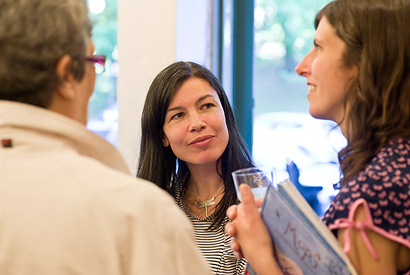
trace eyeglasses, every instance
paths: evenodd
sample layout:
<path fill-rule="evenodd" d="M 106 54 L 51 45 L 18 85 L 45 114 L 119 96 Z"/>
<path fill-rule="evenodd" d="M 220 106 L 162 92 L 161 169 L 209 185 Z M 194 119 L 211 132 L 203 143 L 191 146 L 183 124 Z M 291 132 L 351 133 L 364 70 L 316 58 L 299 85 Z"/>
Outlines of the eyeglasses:
<path fill-rule="evenodd" d="M 86 57 L 86 61 L 95 63 L 94 64 L 95 70 L 96 75 L 101 74 L 105 71 L 105 67 L 106 57 L 105 55 L 94 55 Z"/>

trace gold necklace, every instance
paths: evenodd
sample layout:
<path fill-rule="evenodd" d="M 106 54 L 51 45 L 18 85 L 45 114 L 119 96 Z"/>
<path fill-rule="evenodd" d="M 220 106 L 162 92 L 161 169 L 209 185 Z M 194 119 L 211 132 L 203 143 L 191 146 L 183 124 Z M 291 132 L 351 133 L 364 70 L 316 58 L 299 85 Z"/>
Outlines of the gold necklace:
<path fill-rule="evenodd" d="M 202 201 L 198 199 L 195 195 L 186 193 L 186 201 L 191 204 L 192 204 L 196 204 L 196 208 L 201 209 L 205 208 L 205 212 L 206 218 L 208 215 L 208 207 L 209 207 L 216 204 L 215 199 L 216 197 L 220 195 L 224 192 L 224 188 L 222 187 L 221 191 L 219 192 L 213 197 L 207 200 Z M 193 198 L 194 202 L 194 203 L 192 201 Z"/>

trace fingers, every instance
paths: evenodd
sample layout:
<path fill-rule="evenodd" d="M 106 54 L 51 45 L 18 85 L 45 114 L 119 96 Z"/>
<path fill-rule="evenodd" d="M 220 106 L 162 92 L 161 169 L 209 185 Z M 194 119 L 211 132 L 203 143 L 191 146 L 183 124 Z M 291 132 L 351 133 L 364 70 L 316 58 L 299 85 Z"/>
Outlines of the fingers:
<path fill-rule="evenodd" d="M 231 241 L 230 246 L 233 251 L 235 251 L 239 252 L 240 250 L 240 246 L 238 242 L 237 242 L 235 238 L 234 237 Z"/>
<path fill-rule="evenodd" d="M 239 251 L 235 251 L 234 253 L 233 251 L 233 255 L 236 257 L 234 258 L 241 259 L 243 258 L 243 254 Z"/>
<path fill-rule="evenodd" d="M 264 200 L 265 199 L 260 198 L 256 198 L 258 199 L 255 199 L 255 203 L 257 208 L 262 208 Z"/>
<path fill-rule="evenodd" d="M 230 246 L 233 251 L 234 256 L 238 259 L 244 258 L 243 257 L 243 255 L 241 251 L 239 243 L 234 239 L 231 240 L 231 244 Z"/>
<path fill-rule="evenodd" d="M 245 184 L 241 184 L 239 187 L 239 188 L 242 198 L 243 205 L 245 213 L 248 217 L 259 213 L 257 209 L 257 208 L 253 194 L 250 187 L 249 186 Z"/>
<path fill-rule="evenodd" d="M 236 235 L 236 231 L 234 225 L 233 227 L 232 223 L 227 223 L 225 226 L 225 233 L 229 236 L 234 237 Z"/>
<path fill-rule="evenodd" d="M 231 206 L 227 209 L 226 213 L 229 219 L 230 218 L 232 220 L 234 220 L 236 218 L 237 212 L 237 205 L 233 205 Z"/>

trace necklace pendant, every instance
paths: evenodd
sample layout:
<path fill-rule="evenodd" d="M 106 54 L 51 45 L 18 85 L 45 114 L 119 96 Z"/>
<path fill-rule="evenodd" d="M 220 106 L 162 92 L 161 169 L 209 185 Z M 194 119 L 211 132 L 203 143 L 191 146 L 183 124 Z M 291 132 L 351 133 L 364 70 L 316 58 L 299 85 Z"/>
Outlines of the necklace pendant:
<path fill-rule="evenodd" d="M 206 208 L 215 204 L 214 199 L 215 201 L 215 197 L 212 198 L 204 201 L 201 201 L 197 200 L 197 208 L 199 209 Z"/>

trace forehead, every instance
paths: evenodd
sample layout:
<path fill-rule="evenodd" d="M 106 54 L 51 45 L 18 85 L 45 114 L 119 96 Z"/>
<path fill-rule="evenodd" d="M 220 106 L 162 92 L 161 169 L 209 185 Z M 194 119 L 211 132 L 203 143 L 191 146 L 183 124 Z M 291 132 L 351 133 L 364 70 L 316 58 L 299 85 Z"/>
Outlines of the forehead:
<path fill-rule="evenodd" d="M 334 39 L 335 38 L 339 38 L 337 37 L 335 28 L 331 25 L 325 16 L 323 16 L 319 22 L 315 35 L 315 39 L 318 40 L 322 41 L 325 40 L 325 41 Z"/>
<path fill-rule="evenodd" d="M 344 51 L 346 43 L 336 34 L 336 30 L 329 22 L 326 17 L 322 17 L 322 18 L 319 23 L 315 36 L 315 42 L 317 42 L 320 46 L 324 46 L 326 47 L 328 51 L 334 51 L 339 52 Z"/>
<path fill-rule="evenodd" d="M 191 100 L 196 100 L 202 98 L 203 96 L 210 95 L 215 99 L 219 100 L 219 96 L 213 87 L 204 79 L 196 77 L 192 77 L 185 81 L 181 86 L 175 93 L 171 99 L 170 105 L 180 104 L 182 102 L 187 102 Z"/>

